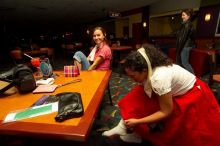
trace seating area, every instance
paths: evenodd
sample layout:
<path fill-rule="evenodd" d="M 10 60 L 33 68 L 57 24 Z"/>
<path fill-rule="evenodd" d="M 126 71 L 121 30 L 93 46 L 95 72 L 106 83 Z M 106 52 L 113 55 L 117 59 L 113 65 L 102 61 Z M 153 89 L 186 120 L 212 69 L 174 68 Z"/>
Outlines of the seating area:
<path fill-rule="evenodd" d="M 189 61 L 193 68 L 196 76 L 201 79 L 205 81 L 210 87 L 218 100 L 220 101 L 220 92 L 219 88 L 220 84 L 220 74 L 219 63 L 217 62 L 217 58 L 219 54 L 219 51 L 215 49 L 202 49 L 194 48 L 196 49 L 192 49 Z M 170 57 L 175 63 L 176 53 L 176 48 L 170 48 L 168 52 L 168 57 Z"/>
<path fill-rule="evenodd" d="M 154 146 L 150 141 L 144 140 L 141 144 L 124 142 L 122 138 L 107 138 L 102 135 L 103 132 L 116 126 L 121 119 L 121 115 L 125 121 L 119 101 L 127 95 L 136 86 L 140 84 L 144 84 L 144 89 L 142 95 L 146 95 L 146 85 L 152 89 L 153 95 L 158 93 L 161 112 L 163 109 L 163 97 L 169 97 L 167 102 L 177 104 L 176 99 L 181 101 L 185 94 L 195 90 L 199 92 L 199 95 L 203 96 L 196 86 L 201 85 L 201 90 L 209 86 L 212 91 L 207 88 L 210 96 L 217 104 L 220 103 L 220 2 L 202 0 L 197 2 L 189 0 L 184 1 L 184 5 L 180 5 L 179 1 L 173 0 L 164 1 L 158 0 L 134 1 L 133 7 L 125 2 L 112 0 L 107 3 L 91 0 L 86 3 L 80 0 L 70 1 L 49 0 L 47 1 L 37 1 L 24 4 L 23 1 L 7 3 L 0 2 L 2 11 L 2 23 L 0 27 L 1 52 L 0 57 L 0 73 L 8 70 L 21 63 L 29 66 L 33 71 L 36 81 L 41 77 L 43 82 L 48 76 L 43 76 L 44 65 L 34 66 L 32 57 L 38 59 L 38 63 L 49 58 L 50 63 L 54 74 L 48 77 L 54 77 L 54 83 L 57 88 L 54 92 L 34 94 L 31 92 L 20 96 L 14 95 L 6 99 L 11 102 L 6 102 L 5 98 L 1 98 L 3 104 L 2 111 L 8 111 L 2 114 L 2 120 L 9 111 L 8 105 L 17 103 L 13 98 L 26 98 L 29 96 L 30 103 L 21 102 L 22 107 L 25 108 L 45 95 L 53 95 L 65 92 L 76 92 L 82 94 L 85 113 L 83 117 L 79 117 L 60 123 L 54 121 L 54 113 L 40 117 L 17 122 L 10 124 L 1 124 L 0 145 L 12 146 L 41 145 L 52 145 L 56 146 L 60 145 L 99 146 Z M 190 51 L 189 61 L 195 73 L 196 77 L 207 83 L 207 85 L 202 83 L 198 79 L 195 84 L 189 81 L 194 81 L 194 76 L 188 74 L 183 71 L 177 74 L 187 75 L 188 82 L 184 81 L 178 76 L 174 76 L 168 72 L 157 72 L 163 77 L 169 76 L 168 80 L 161 81 L 162 88 L 165 83 L 169 83 L 171 90 L 167 90 L 160 94 L 160 91 L 156 92 L 156 83 L 146 84 L 149 79 L 150 69 L 142 74 L 137 74 L 131 70 L 127 69 L 128 76 L 124 68 L 127 55 L 131 52 L 137 51 L 143 44 L 148 43 L 155 45 L 156 48 L 164 53 L 175 63 L 176 57 L 176 34 L 184 23 L 182 11 L 188 6 L 193 9 L 192 24 L 196 34 L 192 36 L 196 46 Z M 76 78 L 80 78 L 80 82 L 76 84 L 69 86 L 69 81 L 74 80 L 75 77 L 64 78 L 65 66 L 72 66 L 73 64 L 79 74 Z M 160 138 L 166 144 L 166 140 L 173 142 L 175 138 L 181 138 L 182 131 L 189 126 L 181 123 L 183 125 L 175 136 L 166 133 L 166 138 L 158 136 L 156 139 Z M 160 123 L 164 124 L 167 119 L 162 117 L 163 122 L 151 121 L 144 126 L 149 126 L 150 132 L 159 132 L 156 130 L 161 130 Z M 175 110 L 182 109 L 167 103 L 164 109 L 171 109 L 163 113 L 164 116 L 175 114 Z M 90 62 L 89 71 L 81 71 L 84 61 L 91 51 L 92 55 L 87 58 Z M 79 54 L 79 59 L 74 59 L 73 56 L 76 51 L 80 51 L 85 55 Z M 186 119 L 176 120 L 177 122 L 191 120 L 190 123 L 194 123 L 193 119 L 180 116 Z M 188 110 L 188 104 L 190 109 L 194 103 L 187 104 L 186 113 L 195 114 Z M 135 69 L 140 69 L 145 71 L 146 63 L 144 67 L 135 65 Z M 153 60 L 151 57 L 153 51 L 142 51 L 149 53 L 148 59 Z M 11 19 L 12 10 L 14 14 L 18 14 L 16 19 Z M 207 107 L 204 98 L 200 100 L 205 103 L 200 107 Z M 65 72 L 75 73 L 71 68 Z M 152 79 L 159 80 L 153 73 Z M 142 55 L 147 61 L 148 69 L 150 64 L 143 54 Z M 128 100 L 130 104 L 141 106 Z M 143 64 L 143 60 L 138 57 L 139 61 Z M 95 33 L 96 28 L 102 28 Z M 134 115 L 139 110 L 135 108 Z M 189 128 L 188 136 L 192 133 Z M 176 128 L 172 124 L 174 133 Z M 192 94 L 190 97 L 198 98 Z M 143 108 L 147 110 L 151 108 L 149 105 L 148 108 Z M 112 60 L 109 59 L 112 52 Z M 151 62 L 153 68 L 155 63 Z M 14 110 L 12 105 L 10 111 Z M 207 120 L 216 118 L 206 118 Z M 124 123 L 129 124 L 129 120 Z M 189 138 L 185 141 L 193 140 Z M 105 64 L 99 65 L 104 61 Z M 117 12 L 114 12 L 117 6 Z M 175 98 L 176 95 L 181 98 Z M 102 68 L 97 71 L 98 67 Z M 60 74 L 56 74 L 57 70 Z M 16 133 L 18 128 L 20 131 Z M 144 115 L 145 113 L 139 112 Z"/>
<path fill-rule="evenodd" d="M 205 75 L 210 73 L 212 69 L 211 65 L 212 63 L 211 59 L 214 54 L 215 58 L 215 67 L 218 68 L 220 64 L 220 37 L 196 37 L 195 40 L 195 48 L 191 51 L 190 58 L 190 62 L 197 76 L 197 77 L 201 77 Z M 176 54 L 175 48 L 176 42 L 176 38 L 174 37 L 154 37 L 152 42 L 163 52 L 166 54 L 175 62 L 175 58 L 176 58 L 175 54 Z"/>
<path fill-rule="evenodd" d="M 95 122 L 90 136 L 88 140 L 88 142 L 92 143 L 93 144 L 99 144 L 99 142 L 100 141 L 94 141 L 94 139 L 102 141 L 100 143 L 105 143 L 103 144 L 109 143 L 114 145 L 115 143 L 118 145 L 123 145 L 123 144 L 120 140 L 114 141 L 109 140 L 109 141 L 100 136 L 103 131 L 103 127 L 98 127 L 102 124 L 99 123 L 104 123 L 104 128 L 113 126 L 114 125 L 118 123 L 119 116 L 120 112 L 117 106 L 114 106 L 120 98 L 122 98 L 135 84 L 134 82 L 129 79 L 128 78 L 128 77 L 123 74 L 117 74 L 116 72 L 113 72 L 108 90 L 110 89 L 112 100 L 109 101 L 109 95 L 107 94 L 105 95 L 104 100 L 101 107 L 102 109 L 99 115 L 100 117 L 95 119 Z M 206 49 L 193 49 L 190 58 L 190 62 L 195 70 L 197 77 L 201 77 L 207 74 L 210 70 L 209 66 L 210 52 L 208 51 L 203 51 Z M 18 138 L 18 142 L 19 142 L 23 143 L 20 145 L 28 145 L 34 141 L 38 144 L 42 144 L 43 143 L 37 140 L 38 139 L 33 139 L 29 140 Z M 58 56 L 61 58 L 56 58 L 55 62 L 56 66 L 59 66 L 58 69 L 62 69 L 62 66 L 66 63 L 71 63 L 70 57 L 68 60 L 70 62 L 63 62 L 63 56 Z M 174 60 L 175 60 L 175 48 L 170 48 L 168 51 L 168 56 Z M 54 141 L 45 140 L 45 143 L 54 143 Z M 62 143 L 61 141 L 57 141 L 55 145 L 57 144 L 57 145 Z M 151 145 L 150 143 L 146 142 L 145 141 L 146 145 Z M 70 145 L 73 143 L 64 142 Z M 116 87 L 121 89 L 117 90 Z M 113 103 L 113 106 L 110 105 Z M 80 145 L 79 143 L 76 144 Z M 114 71 L 114 67 L 113 70 Z"/>
<path fill-rule="evenodd" d="M 52 65 L 54 65 L 54 49 L 52 48 L 39 48 L 39 50 L 35 50 L 23 51 L 21 49 L 17 49 L 10 51 L 10 56 L 12 59 L 15 65 L 16 64 L 23 63 L 28 64 L 30 63 L 30 59 L 31 59 L 30 57 L 47 57 L 50 59 Z M 26 54 L 27 54 L 26 57 L 25 54 Z M 27 55 L 31 56 L 29 57 Z"/>
<path fill-rule="evenodd" d="M 210 63 L 212 62 L 210 62 L 212 51 L 203 50 L 199 49 L 195 48 L 197 49 L 192 49 L 190 56 L 190 57 L 189 61 L 193 68 L 196 76 L 200 78 L 201 77 L 205 75 L 209 72 L 211 68 L 210 67 Z M 168 56 L 175 62 L 176 58 L 176 48 L 170 48 L 168 52 Z"/>
<path fill-rule="evenodd" d="M 78 51 L 83 49 L 83 44 L 81 43 L 69 43 L 65 44 L 61 44 L 61 48 L 63 53 L 64 58 L 68 57 L 74 54 L 74 52 Z"/>

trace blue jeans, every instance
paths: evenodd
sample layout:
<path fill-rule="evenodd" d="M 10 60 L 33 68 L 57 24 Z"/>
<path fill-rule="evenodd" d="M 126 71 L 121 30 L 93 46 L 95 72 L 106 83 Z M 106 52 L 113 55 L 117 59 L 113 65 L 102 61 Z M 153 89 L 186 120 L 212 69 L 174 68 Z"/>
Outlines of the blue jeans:
<path fill-rule="evenodd" d="M 177 55 L 176 62 L 176 63 L 184 68 L 190 72 L 194 74 L 193 68 L 192 67 L 189 62 L 189 58 L 190 52 L 193 47 L 184 47 L 181 52 L 179 57 L 179 55 Z"/>
<path fill-rule="evenodd" d="M 73 58 L 79 62 L 81 63 L 82 68 L 80 69 L 85 70 L 89 70 L 87 69 L 91 66 L 90 65 L 89 61 L 88 61 L 86 56 L 80 51 L 78 51 L 74 54 Z"/>

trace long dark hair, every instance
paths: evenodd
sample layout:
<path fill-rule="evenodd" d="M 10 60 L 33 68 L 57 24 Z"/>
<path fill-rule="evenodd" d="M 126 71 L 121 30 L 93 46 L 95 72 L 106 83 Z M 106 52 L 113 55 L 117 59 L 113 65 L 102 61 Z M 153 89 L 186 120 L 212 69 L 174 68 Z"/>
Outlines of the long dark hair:
<path fill-rule="evenodd" d="M 172 61 L 162 52 L 153 46 L 154 45 L 148 44 L 143 44 L 142 46 L 144 47 L 146 55 L 147 55 L 151 63 L 152 69 L 153 69 L 160 66 L 167 66 L 172 65 Z M 129 69 L 133 71 L 136 71 L 141 72 L 145 69 L 148 69 L 146 60 L 144 58 L 139 52 L 135 51 L 131 53 L 126 57 L 125 65 L 124 67 Z"/>

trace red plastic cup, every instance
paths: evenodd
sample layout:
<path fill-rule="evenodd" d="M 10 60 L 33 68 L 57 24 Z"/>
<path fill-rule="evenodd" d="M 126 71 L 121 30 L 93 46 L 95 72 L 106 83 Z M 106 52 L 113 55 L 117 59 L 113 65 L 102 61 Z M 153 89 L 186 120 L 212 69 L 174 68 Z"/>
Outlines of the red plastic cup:
<path fill-rule="evenodd" d="M 35 67 L 39 67 L 40 65 L 40 58 L 34 58 L 32 59 L 31 60 L 31 64 Z"/>

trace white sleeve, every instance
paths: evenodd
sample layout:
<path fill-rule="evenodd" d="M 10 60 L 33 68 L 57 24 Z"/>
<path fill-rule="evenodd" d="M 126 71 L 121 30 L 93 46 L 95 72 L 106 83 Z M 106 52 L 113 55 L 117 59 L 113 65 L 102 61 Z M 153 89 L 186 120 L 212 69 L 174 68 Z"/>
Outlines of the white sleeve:
<path fill-rule="evenodd" d="M 171 76 L 169 73 L 165 73 L 165 72 L 162 74 L 154 74 L 151 79 L 151 83 L 152 89 L 154 92 L 160 96 L 165 94 L 171 91 L 171 85 L 172 81 Z"/>

